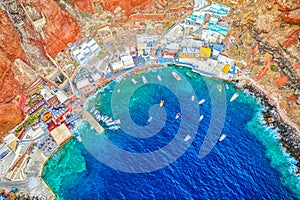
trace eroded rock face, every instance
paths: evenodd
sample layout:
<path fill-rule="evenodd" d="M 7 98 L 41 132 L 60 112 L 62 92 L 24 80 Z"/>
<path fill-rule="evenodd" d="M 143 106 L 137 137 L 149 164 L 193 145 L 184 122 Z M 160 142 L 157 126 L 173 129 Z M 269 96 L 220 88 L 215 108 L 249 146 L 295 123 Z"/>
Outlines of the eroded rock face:
<path fill-rule="evenodd" d="M 101 3 L 104 8 L 105 9 L 113 12 L 119 5 L 123 11 L 124 10 L 126 15 L 128 16 L 136 12 L 134 11 L 137 10 L 144 10 L 147 6 L 152 4 L 152 0 L 100 0 Z"/>
<path fill-rule="evenodd" d="M 283 18 L 285 21 L 297 24 L 300 24 L 300 8 L 298 9 L 287 12 L 288 13 L 284 15 Z"/>
<path fill-rule="evenodd" d="M 2 54 L 10 60 L 12 61 L 18 58 L 25 60 L 25 55 L 23 50 L 20 44 L 20 37 L 17 31 L 10 20 L 9 19 L 7 15 L 4 11 L 0 9 L 0 27 L 2 27 L 0 33 L 0 54 Z M 1 67 L 3 65 L 0 59 L 0 63 Z"/>
<path fill-rule="evenodd" d="M 15 97 L 20 92 L 21 88 L 18 82 L 14 78 L 11 68 L 11 64 L 15 59 L 20 58 L 26 61 L 25 55 L 20 43 L 20 37 L 18 33 L 6 14 L 0 9 L 0 27 L 6 27 L 0 33 L 0 103 L 8 101 Z"/>
<path fill-rule="evenodd" d="M 36 1 L 30 1 L 28 5 L 33 6 L 38 10 L 45 15 L 46 19 L 46 24 L 44 30 L 46 36 L 44 40 L 35 41 L 38 43 L 43 43 L 39 47 L 42 48 L 43 45 L 45 49 L 49 54 L 50 56 L 55 57 L 57 53 L 65 49 L 68 43 L 72 42 L 79 39 L 79 27 L 75 19 L 72 18 L 67 12 L 60 8 L 54 0 L 38 0 Z M 23 2 L 26 3 L 26 1 Z"/>
<path fill-rule="evenodd" d="M 8 104 L 0 104 L 0 138 L 10 130 L 20 123 L 22 119 L 21 116 L 21 112 L 15 104 L 11 103 L 6 103 Z M 6 117 L 3 117 L 4 116 Z"/>
<path fill-rule="evenodd" d="M 94 11 L 92 5 L 92 0 L 70 0 L 71 3 L 76 6 L 82 11 L 87 11 L 92 14 L 94 13 Z"/>

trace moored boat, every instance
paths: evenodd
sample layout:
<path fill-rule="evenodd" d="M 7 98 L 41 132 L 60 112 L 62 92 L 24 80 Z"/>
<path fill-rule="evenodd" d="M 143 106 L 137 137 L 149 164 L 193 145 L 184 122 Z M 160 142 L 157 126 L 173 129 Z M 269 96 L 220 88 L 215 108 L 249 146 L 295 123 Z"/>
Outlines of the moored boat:
<path fill-rule="evenodd" d="M 104 122 L 108 123 L 112 122 L 112 118 L 110 118 Z"/>
<path fill-rule="evenodd" d="M 160 103 L 160 107 L 163 107 L 164 103 L 164 100 L 161 100 Z"/>
<path fill-rule="evenodd" d="M 223 141 L 226 137 L 226 134 L 222 134 L 219 139 L 219 142 Z"/>
<path fill-rule="evenodd" d="M 229 88 L 228 84 L 225 84 L 225 85 L 226 90 L 230 89 Z"/>
<path fill-rule="evenodd" d="M 131 79 L 132 83 L 135 84 L 138 82 L 134 79 Z"/>
<path fill-rule="evenodd" d="M 205 99 L 201 99 L 198 103 L 200 105 L 204 103 L 205 101 Z"/>
<path fill-rule="evenodd" d="M 107 116 L 103 116 L 102 120 L 105 122 L 105 121 L 109 119 L 109 117 Z"/>
<path fill-rule="evenodd" d="M 152 121 L 152 117 L 150 116 L 148 120 L 148 124 L 149 123 Z"/>
<path fill-rule="evenodd" d="M 175 79 L 179 81 L 180 80 L 181 80 L 180 76 L 175 72 L 173 70 L 172 75 Z"/>
<path fill-rule="evenodd" d="M 195 97 L 196 96 L 192 95 L 191 100 L 192 101 L 194 101 Z"/>
<path fill-rule="evenodd" d="M 108 129 L 112 131 L 116 131 L 116 130 L 120 129 L 120 127 L 116 125 L 113 126 L 108 127 Z"/>
<path fill-rule="evenodd" d="M 161 77 L 158 75 L 157 74 L 157 78 L 160 82 L 161 81 Z"/>
<path fill-rule="evenodd" d="M 79 133 L 77 137 L 76 137 L 79 142 L 82 142 L 82 139 Z"/>
<path fill-rule="evenodd" d="M 184 139 L 185 142 L 189 141 L 191 138 L 190 134 L 189 136 L 188 134 Z"/>
<path fill-rule="evenodd" d="M 218 91 L 221 93 L 222 91 L 222 85 L 221 84 L 217 84 Z"/>
<path fill-rule="evenodd" d="M 200 116 L 198 121 L 201 122 L 203 120 L 204 116 L 202 115 Z"/>
<path fill-rule="evenodd" d="M 119 119 L 118 119 L 113 122 L 116 124 L 121 124 L 121 120 Z"/>
<path fill-rule="evenodd" d="M 142 76 L 142 80 L 144 84 L 148 83 L 148 82 L 145 76 Z"/>
<path fill-rule="evenodd" d="M 240 94 L 236 93 L 230 98 L 230 102 L 234 101 L 239 95 Z"/>

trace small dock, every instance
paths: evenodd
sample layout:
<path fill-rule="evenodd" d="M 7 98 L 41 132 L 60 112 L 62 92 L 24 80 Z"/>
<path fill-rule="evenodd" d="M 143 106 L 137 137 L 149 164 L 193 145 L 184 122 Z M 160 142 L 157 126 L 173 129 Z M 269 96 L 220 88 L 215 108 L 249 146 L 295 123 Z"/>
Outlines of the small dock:
<path fill-rule="evenodd" d="M 83 113 L 83 118 L 87 120 L 89 123 L 97 132 L 99 134 L 103 133 L 104 129 L 94 118 L 90 113 L 85 110 Z"/>

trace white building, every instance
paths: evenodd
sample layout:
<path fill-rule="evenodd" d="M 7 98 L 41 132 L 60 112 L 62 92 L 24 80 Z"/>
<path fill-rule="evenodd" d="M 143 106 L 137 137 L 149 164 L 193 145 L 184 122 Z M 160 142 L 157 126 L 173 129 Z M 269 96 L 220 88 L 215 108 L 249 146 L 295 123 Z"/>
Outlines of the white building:
<path fill-rule="evenodd" d="M 130 55 L 125 55 L 127 56 L 123 56 L 122 55 L 121 60 L 123 63 L 123 68 L 126 69 L 131 68 L 135 66 L 133 59 Z"/>
<path fill-rule="evenodd" d="M 81 65 L 86 67 L 90 67 L 88 66 L 88 62 L 100 53 L 101 49 L 100 47 L 92 37 L 90 37 L 83 42 L 77 47 L 72 50 L 71 54 L 74 59 Z"/>

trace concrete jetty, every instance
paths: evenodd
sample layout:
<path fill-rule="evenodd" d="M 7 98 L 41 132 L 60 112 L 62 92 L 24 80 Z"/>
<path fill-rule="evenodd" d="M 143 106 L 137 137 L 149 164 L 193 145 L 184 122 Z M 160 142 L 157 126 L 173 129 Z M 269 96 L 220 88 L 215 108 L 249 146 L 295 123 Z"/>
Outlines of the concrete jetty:
<path fill-rule="evenodd" d="M 92 127 L 97 131 L 97 133 L 101 134 L 104 130 L 104 129 L 94 118 L 89 112 L 85 110 L 83 113 L 83 118 L 87 120 Z"/>

